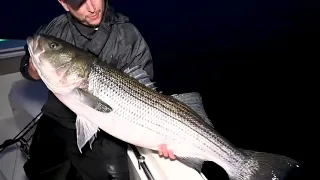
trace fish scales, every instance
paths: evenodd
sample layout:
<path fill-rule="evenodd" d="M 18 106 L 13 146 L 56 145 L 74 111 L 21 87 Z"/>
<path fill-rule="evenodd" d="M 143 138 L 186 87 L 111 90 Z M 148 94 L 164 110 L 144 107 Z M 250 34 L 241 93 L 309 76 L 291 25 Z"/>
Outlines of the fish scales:
<path fill-rule="evenodd" d="M 146 88 L 139 83 L 123 77 L 118 71 L 108 68 L 104 68 L 96 64 L 92 68 L 90 82 L 91 90 L 93 94 L 106 102 L 112 107 L 119 117 L 115 118 L 130 121 L 136 125 L 147 128 L 152 131 L 162 135 L 167 138 L 163 143 L 167 143 L 169 138 L 174 141 L 179 139 L 180 141 L 175 143 L 186 144 L 190 144 L 190 142 L 200 150 L 206 152 L 214 153 L 224 160 L 234 164 L 235 164 L 242 160 L 238 158 L 228 158 L 235 153 L 232 147 L 228 147 L 228 145 L 223 143 L 225 140 L 218 136 L 213 129 L 209 129 L 208 125 L 200 119 L 198 115 L 191 111 L 185 106 L 181 104 L 176 105 L 175 100 L 177 99 L 164 97 L 160 94 L 155 94 L 153 90 Z M 194 131 L 184 131 L 188 128 L 192 129 Z M 143 112 L 153 112 L 150 114 L 146 114 Z M 122 109 L 127 109 L 127 112 L 123 112 Z"/>
<path fill-rule="evenodd" d="M 94 85 L 96 84 L 100 84 L 100 82 L 102 82 L 105 94 L 103 93 L 101 94 L 97 93 L 98 91 L 94 92 L 95 95 L 102 99 L 106 99 L 108 97 L 110 98 L 105 102 L 113 101 L 109 103 L 114 109 L 117 109 L 116 107 L 122 107 L 118 109 L 128 109 L 130 114 L 133 116 L 128 120 L 136 119 L 134 118 L 139 117 L 139 119 L 142 119 L 141 115 L 137 115 L 140 114 L 134 111 L 133 112 L 134 107 L 138 106 L 138 108 L 153 108 L 148 106 L 144 107 L 145 106 L 143 102 L 144 101 L 138 101 L 132 102 L 135 98 L 136 97 L 132 96 L 133 91 L 128 93 L 127 93 L 123 90 L 128 86 L 119 87 L 117 84 L 119 83 L 113 82 L 116 80 L 112 77 L 110 76 L 106 76 L 108 77 L 106 80 L 97 78 L 95 78 L 100 76 L 96 74 L 92 80 L 96 82 L 89 83 Z M 125 106 L 129 104 L 132 108 L 122 108 Z M 153 123 L 157 124 L 156 125 L 160 126 L 160 121 L 157 121 Z M 115 105 L 114 99 L 120 103 L 116 104 Z M 130 98 L 123 102 L 121 101 L 125 99 L 126 98 Z M 101 87 L 96 87 L 92 89 L 98 89 Z M 142 120 L 135 122 L 137 123 L 142 122 Z M 155 100 L 154 102 L 154 106 L 156 104 Z M 156 111 L 150 111 L 154 113 Z M 154 116 L 152 113 L 151 117 Z M 95 71 L 98 72 L 100 71 Z"/>

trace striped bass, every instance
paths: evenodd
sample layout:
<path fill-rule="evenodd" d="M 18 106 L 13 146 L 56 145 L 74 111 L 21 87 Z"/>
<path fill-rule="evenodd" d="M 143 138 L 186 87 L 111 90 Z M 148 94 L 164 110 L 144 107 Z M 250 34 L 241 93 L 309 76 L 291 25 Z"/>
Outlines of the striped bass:
<path fill-rule="evenodd" d="M 51 36 L 38 34 L 27 38 L 28 48 L 34 65 L 39 75 L 48 88 L 63 103 L 77 115 L 76 126 L 79 151 L 87 143 L 93 143 L 96 132 L 102 130 L 109 134 L 130 144 L 157 151 L 159 145 L 166 144 L 174 153 L 178 160 L 200 172 L 204 161 L 214 162 L 223 168 L 231 180 L 279 180 L 284 178 L 288 172 L 299 165 L 297 161 L 285 156 L 242 149 L 235 146 L 215 130 L 204 109 L 200 94 L 195 92 L 181 94 L 167 95 L 158 92 L 146 73 L 142 68 L 134 65 L 121 71 L 108 65 L 89 53 L 66 42 Z"/>

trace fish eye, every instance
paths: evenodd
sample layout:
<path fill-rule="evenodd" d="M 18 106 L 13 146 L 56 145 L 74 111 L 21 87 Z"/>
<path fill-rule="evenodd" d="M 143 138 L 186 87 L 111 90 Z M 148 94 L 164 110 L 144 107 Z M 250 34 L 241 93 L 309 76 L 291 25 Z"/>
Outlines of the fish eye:
<path fill-rule="evenodd" d="M 56 49 L 58 47 L 58 43 L 54 42 L 50 43 L 49 47 L 52 49 Z"/>

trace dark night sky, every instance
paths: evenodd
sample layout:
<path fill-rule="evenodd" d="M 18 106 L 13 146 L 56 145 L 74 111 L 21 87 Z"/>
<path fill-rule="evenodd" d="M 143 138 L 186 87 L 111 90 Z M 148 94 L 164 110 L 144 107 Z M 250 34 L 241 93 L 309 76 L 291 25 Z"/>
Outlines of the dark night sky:
<path fill-rule="evenodd" d="M 155 79 L 159 87 L 167 93 L 179 93 L 193 91 L 198 91 L 202 94 L 205 107 L 216 128 L 237 145 L 246 148 L 284 154 L 295 158 L 306 164 L 305 153 L 304 126 L 302 122 L 308 119 L 306 109 L 310 103 L 306 103 L 309 94 L 309 82 L 312 76 L 312 65 L 319 47 L 315 42 L 318 40 L 319 28 L 316 24 L 319 20 L 319 6 L 303 1 L 299 2 L 287 0 L 230 0 L 218 1 L 206 0 L 192 1 L 186 0 L 164 1 L 136 0 L 113 0 L 109 2 L 117 11 L 127 15 L 138 28 L 151 48 L 155 65 Z M 8 1 L 2 6 L 0 38 L 19 38 L 24 39 L 44 23 L 63 12 L 62 7 L 54 0 L 41 0 L 23 1 Z"/>

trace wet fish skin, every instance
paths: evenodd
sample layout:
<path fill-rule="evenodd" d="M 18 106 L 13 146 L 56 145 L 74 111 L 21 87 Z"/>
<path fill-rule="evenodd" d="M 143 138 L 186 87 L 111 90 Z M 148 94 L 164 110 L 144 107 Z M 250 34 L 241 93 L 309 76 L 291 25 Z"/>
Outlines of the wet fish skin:
<path fill-rule="evenodd" d="M 79 150 L 89 141 L 91 145 L 97 131 L 100 129 L 122 140 L 135 145 L 154 150 L 161 144 L 167 144 L 173 151 L 179 160 L 187 165 L 200 171 L 204 161 L 211 161 L 221 166 L 226 172 L 231 180 L 273 180 L 282 179 L 288 171 L 300 164 L 296 161 L 287 157 L 279 155 L 242 149 L 235 146 L 216 131 L 207 116 L 203 108 L 200 94 L 194 92 L 169 96 L 157 92 L 154 85 L 150 81 L 147 74 L 138 66 L 128 68 L 122 72 L 105 64 L 86 52 L 54 37 L 43 35 L 38 35 L 27 39 L 29 50 L 37 70 L 42 79 L 50 90 L 67 106 L 77 114 L 77 131 Z"/>

